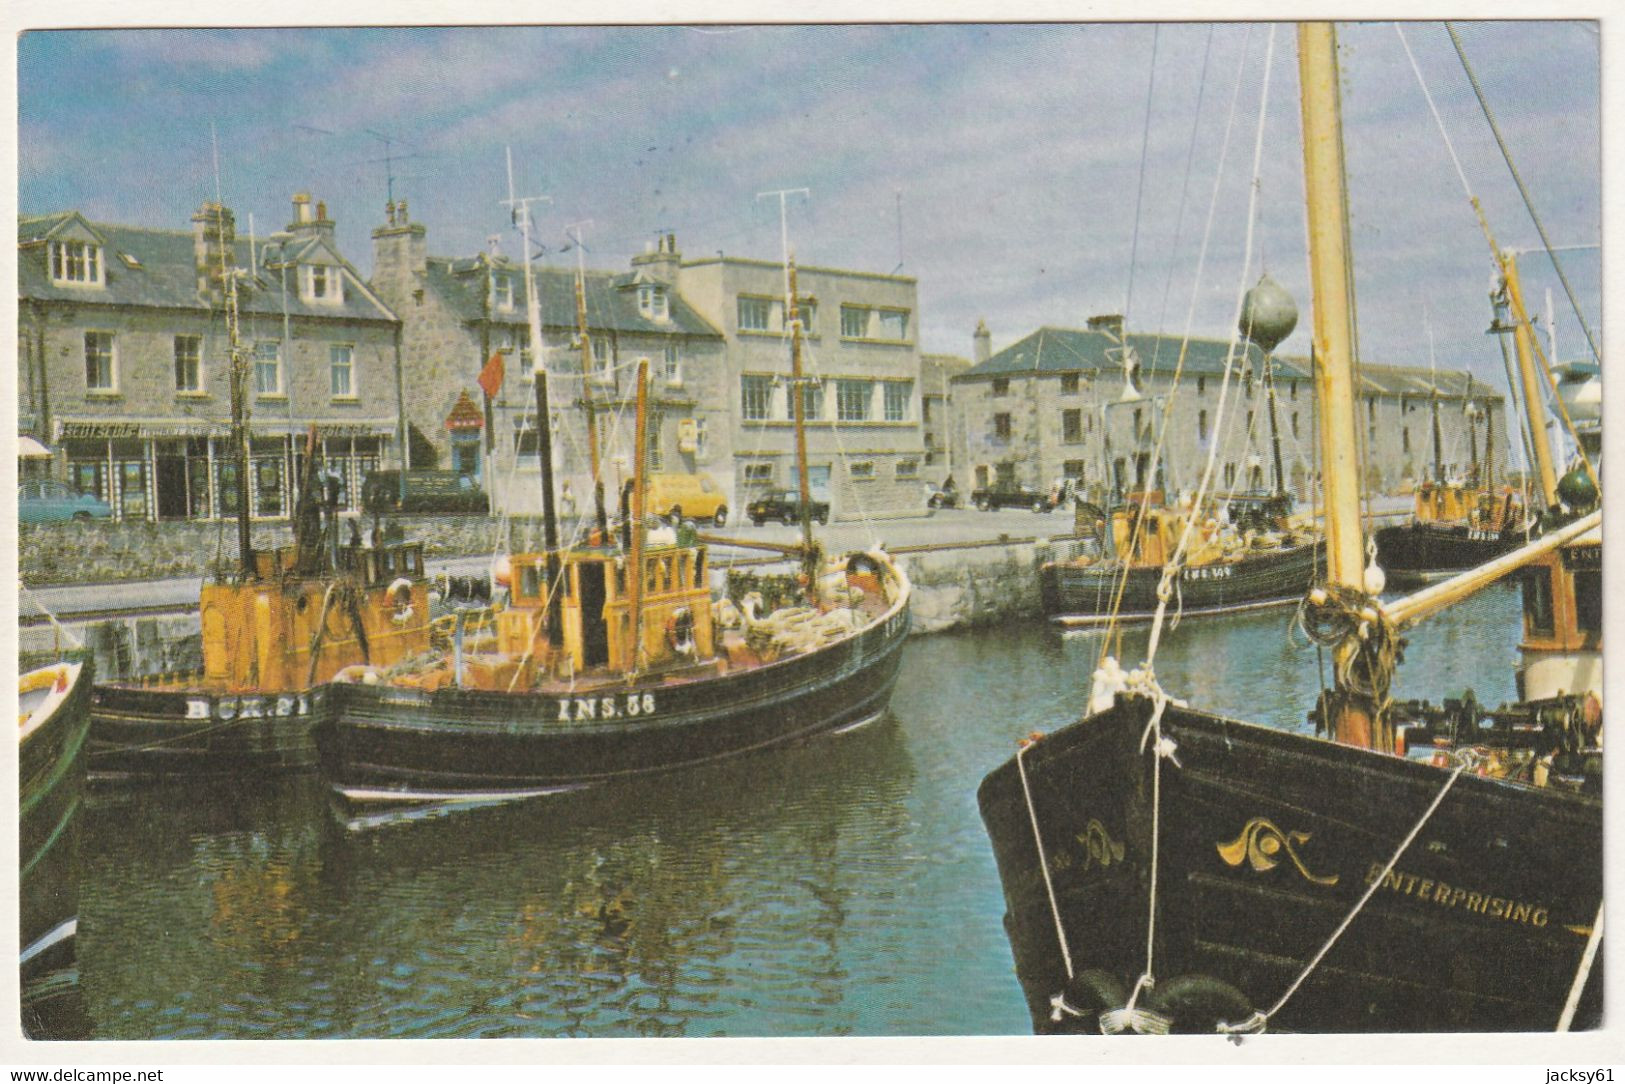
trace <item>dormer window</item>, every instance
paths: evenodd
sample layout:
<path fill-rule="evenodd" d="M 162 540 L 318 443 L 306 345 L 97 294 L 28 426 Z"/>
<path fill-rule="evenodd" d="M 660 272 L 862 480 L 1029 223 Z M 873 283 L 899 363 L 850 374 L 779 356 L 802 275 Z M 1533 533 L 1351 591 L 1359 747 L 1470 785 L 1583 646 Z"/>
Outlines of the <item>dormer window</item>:
<path fill-rule="evenodd" d="M 104 285 L 102 251 L 101 246 L 79 241 L 52 241 L 49 245 L 50 275 L 53 282 L 60 284 L 93 285 Z"/>
<path fill-rule="evenodd" d="M 494 276 L 493 281 L 493 303 L 496 309 L 503 311 L 512 311 L 514 307 L 513 283 L 511 279 L 505 276 Z"/>
<path fill-rule="evenodd" d="M 669 318 L 668 301 L 664 288 L 648 283 L 638 286 L 638 302 L 640 314 L 650 319 L 663 322 Z"/>
<path fill-rule="evenodd" d="M 338 304 L 343 302 L 342 278 L 338 268 L 322 265 L 310 265 L 301 268 L 302 296 L 306 301 L 329 304 Z"/>

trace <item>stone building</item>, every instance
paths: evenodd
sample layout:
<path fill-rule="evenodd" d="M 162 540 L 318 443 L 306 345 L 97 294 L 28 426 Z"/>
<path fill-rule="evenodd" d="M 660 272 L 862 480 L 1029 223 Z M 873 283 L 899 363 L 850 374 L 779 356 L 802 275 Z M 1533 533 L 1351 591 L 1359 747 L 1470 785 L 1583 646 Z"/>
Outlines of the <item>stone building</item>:
<path fill-rule="evenodd" d="M 811 488 L 818 499 L 829 499 L 835 519 L 887 518 L 923 514 L 925 473 L 916 280 L 903 276 L 805 266 L 797 269 L 798 306 L 804 327 L 805 427 Z M 785 313 L 786 275 L 783 263 L 720 255 L 683 262 L 670 236 L 656 251 L 639 258 L 656 278 L 675 283 L 682 296 L 723 332 L 731 407 L 733 472 L 729 481 L 739 508 L 757 493 L 796 484 L 791 388 L 791 359 Z"/>
<path fill-rule="evenodd" d="M 1222 418 L 1218 407 L 1229 340 L 1194 339 L 1189 342 L 1171 413 L 1163 420 L 1183 345 L 1176 335 L 1129 334 L 1127 360 L 1112 318 L 1100 318 L 1085 330 L 1043 327 L 994 354 L 983 326 L 976 333 L 978 363 L 953 379 L 952 458 L 974 487 L 1018 483 L 1045 490 L 1062 478 L 1074 479 L 1092 499 L 1108 500 L 1149 485 L 1175 492 L 1195 490 L 1211 452 L 1217 492 L 1262 491 L 1274 486 L 1274 445 L 1262 358 L 1251 345 L 1231 382 Z M 1396 492 L 1433 475 L 1432 417 L 1438 411 L 1442 468 L 1447 478 L 1465 478 L 1484 455 L 1486 438 L 1498 477 L 1507 471 L 1507 428 L 1504 398 L 1466 372 L 1365 364 L 1361 391 L 1368 487 L 1374 492 Z M 1302 500 L 1310 499 L 1319 468 L 1313 393 L 1308 359 L 1282 354 L 1274 357 L 1275 419 L 1285 486 Z M 1165 428 L 1164 452 L 1154 467 L 1153 451 Z"/>
<path fill-rule="evenodd" d="M 337 249 L 325 207 L 304 194 L 293 197 L 293 222 L 261 244 L 238 235 L 231 210 L 207 203 L 193 216 L 191 232 L 92 222 L 76 211 L 18 218 L 18 431 L 37 437 L 53 451 L 52 474 L 106 500 L 123 519 L 209 519 L 236 514 L 242 489 L 230 447 L 230 355 L 224 304 L 225 268 L 238 276 L 241 348 L 247 353 L 251 457 L 247 493 L 252 516 L 276 519 L 290 514 L 308 431 L 314 425 L 322 455 L 345 479 L 345 501 L 354 508 L 364 474 L 393 456 L 399 401 L 396 318 Z"/>
<path fill-rule="evenodd" d="M 492 495 L 494 506 L 511 513 L 538 513 L 541 505 L 532 355 L 523 264 L 502 255 L 499 247 L 465 258 L 429 256 L 424 225 L 410 220 L 405 201 L 387 208 L 388 222 L 374 230 L 373 286 L 394 307 L 402 322 L 403 378 L 411 467 L 454 469 L 476 476 Z M 641 256 L 629 272 L 583 272 L 591 377 L 586 383 L 578 344 L 575 270 L 532 266 L 547 370 L 557 496 L 565 511 L 590 512 L 592 487 L 585 401 L 590 393 L 597 419 L 606 502 L 614 516 L 617 490 L 632 468 L 636 362 L 649 358 L 649 467 L 660 472 L 715 472 L 728 466 L 730 386 L 725 377 L 722 336 Z M 496 395 L 487 400 L 479 378 L 493 356 L 501 356 L 502 379 Z"/>

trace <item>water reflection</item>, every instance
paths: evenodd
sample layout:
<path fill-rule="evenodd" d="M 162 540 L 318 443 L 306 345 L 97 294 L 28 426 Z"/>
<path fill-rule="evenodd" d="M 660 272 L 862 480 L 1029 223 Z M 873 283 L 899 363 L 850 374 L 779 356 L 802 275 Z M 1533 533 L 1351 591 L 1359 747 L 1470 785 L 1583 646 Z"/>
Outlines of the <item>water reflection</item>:
<path fill-rule="evenodd" d="M 85 809 L 79 958 L 86 1004 L 100 1038 L 530 1037 L 1027 1034 L 1030 1028 L 1001 924 L 1003 898 L 975 805 L 975 785 L 1033 730 L 1052 730 L 1082 714 L 1100 642 L 1032 624 L 918 638 L 909 644 L 889 717 L 858 731 L 683 773 L 520 802 L 385 820 L 354 831 L 313 775 L 258 787 L 171 787 L 96 795 Z M 1286 611 L 1188 624 L 1163 639 L 1156 670 L 1169 693 L 1241 718 L 1303 728 L 1319 687 L 1315 649 L 1289 637 Z M 1491 591 L 1414 631 L 1395 696 L 1455 695 L 1468 686 L 1491 703 L 1511 696 L 1519 601 L 1513 591 Z M 1127 664 L 1143 658 L 1145 630 L 1128 630 L 1120 651 Z"/>

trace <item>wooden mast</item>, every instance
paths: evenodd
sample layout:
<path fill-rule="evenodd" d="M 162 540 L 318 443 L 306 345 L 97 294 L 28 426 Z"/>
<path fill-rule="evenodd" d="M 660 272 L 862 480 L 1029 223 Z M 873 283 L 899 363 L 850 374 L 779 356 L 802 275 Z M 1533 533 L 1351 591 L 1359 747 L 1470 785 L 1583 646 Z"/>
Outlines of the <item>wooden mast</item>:
<path fill-rule="evenodd" d="M 225 232 L 225 206 L 218 202 L 214 205 L 221 256 L 220 272 L 224 294 L 230 363 L 232 436 L 238 479 L 237 529 L 239 548 L 240 578 L 245 581 L 257 578 L 253 556 L 250 524 L 249 443 L 247 417 L 248 406 L 247 367 L 240 343 L 240 327 L 235 268 L 229 264 Z"/>
<path fill-rule="evenodd" d="M 808 577 L 807 589 L 810 595 L 815 589 L 812 577 L 816 569 L 817 556 L 811 526 L 811 500 L 804 423 L 804 378 L 802 369 L 801 346 L 802 327 L 797 299 L 797 273 L 793 253 L 787 253 L 787 289 L 786 312 L 791 334 L 791 385 L 792 407 L 804 566 Z"/>
<path fill-rule="evenodd" d="M 1499 254 L 1503 283 L 1514 324 L 1514 342 L 1529 433 L 1544 510 L 1557 503 L 1557 479 L 1542 404 L 1544 400 L 1533 358 L 1533 335 L 1522 298 L 1516 255 L 1508 250 Z"/>
<path fill-rule="evenodd" d="M 1365 559 L 1361 525 L 1356 430 L 1357 423 L 1352 344 L 1352 291 L 1346 235 L 1346 192 L 1334 26 L 1329 23 L 1304 23 L 1299 25 L 1298 38 L 1310 267 L 1314 313 L 1313 346 L 1325 502 L 1328 581 L 1342 593 L 1365 597 Z M 1347 689 L 1342 682 L 1360 646 L 1352 635 L 1334 648 L 1334 669 L 1340 684 L 1323 707 L 1333 737 L 1339 742 L 1387 752 L 1393 749 L 1391 729 L 1380 719 L 1381 699 Z"/>
<path fill-rule="evenodd" d="M 646 654 L 643 647 L 643 598 L 644 576 L 643 560 L 644 538 L 645 466 L 647 450 L 646 425 L 648 358 L 639 358 L 637 369 L 633 478 L 628 566 L 626 579 L 631 642 L 627 657 L 630 672 L 635 673 L 642 668 Z"/>
<path fill-rule="evenodd" d="M 529 199 L 514 200 L 522 233 L 524 270 L 527 299 L 527 323 L 532 347 L 534 392 L 543 520 L 544 549 L 546 554 L 546 586 L 548 642 L 555 648 L 562 644 L 560 564 L 551 449 L 551 422 L 546 365 L 537 291 L 535 286 L 531 258 Z"/>
<path fill-rule="evenodd" d="M 583 382 L 582 395 L 586 418 L 589 458 L 596 522 L 602 537 L 607 541 L 609 536 L 600 463 L 600 455 L 595 404 L 592 387 L 593 380 L 591 346 L 588 332 L 582 247 L 578 236 L 576 242 L 578 265 L 575 286 L 575 299 L 579 350 Z"/>

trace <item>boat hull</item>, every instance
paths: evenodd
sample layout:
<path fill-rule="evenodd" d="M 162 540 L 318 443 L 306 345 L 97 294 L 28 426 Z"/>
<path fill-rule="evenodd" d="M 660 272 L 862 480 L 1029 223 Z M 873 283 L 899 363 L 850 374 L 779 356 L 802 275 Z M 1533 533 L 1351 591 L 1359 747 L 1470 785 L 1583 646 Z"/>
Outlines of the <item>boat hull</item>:
<path fill-rule="evenodd" d="M 856 725 L 886 710 L 911 624 L 906 603 L 851 638 L 768 665 L 701 680 L 667 682 L 655 676 L 571 695 L 553 691 L 513 693 L 447 688 L 428 693 L 380 685 L 332 684 L 316 734 L 324 773 L 337 790 L 375 800 L 393 794 L 406 798 L 548 791 L 697 764 Z"/>
<path fill-rule="evenodd" d="M 315 769 L 318 760 L 312 732 L 325 690 L 295 692 L 230 694 L 195 688 L 145 688 L 120 684 L 99 685 L 92 694 L 90 738 L 87 751 L 87 771 L 92 782 L 160 780 L 172 778 L 203 779 L 214 777 L 255 778 L 270 773 Z"/>
<path fill-rule="evenodd" d="M 1321 545 L 1310 544 L 1250 555 L 1237 561 L 1182 568 L 1170 608 L 1180 607 L 1184 615 L 1231 612 L 1301 600 L 1313 584 L 1321 557 Z M 1044 612 L 1056 623 L 1075 625 L 1111 620 L 1119 582 L 1125 577 L 1122 569 L 1114 564 L 1076 566 L 1056 562 L 1041 568 L 1040 592 Z M 1128 568 L 1116 616 L 1118 621 L 1150 618 L 1157 608 L 1157 590 L 1164 572 L 1160 566 Z"/>
<path fill-rule="evenodd" d="M 76 1038 L 86 1031 L 78 988 L 75 945 L 78 905 L 77 846 L 79 811 L 84 785 L 84 752 L 88 737 L 91 664 L 87 661 L 80 665 L 69 689 L 49 716 L 32 723 L 19 745 L 19 927 L 21 1002 L 24 1032 L 32 1038 Z"/>
<path fill-rule="evenodd" d="M 1476 567 L 1512 551 L 1530 540 L 1523 530 L 1510 528 L 1496 532 L 1478 530 L 1462 525 L 1411 522 L 1381 528 L 1375 535 L 1378 563 L 1390 579 L 1415 580 L 1436 576 L 1442 577 Z"/>
<path fill-rule="evenodd" d="M 1049 735 L 986 777 L 978 796 L 1006 895 L 1006 927 L 1036 1030 L 1100 1031 L 1098 1017 L 1146 970 L 1153 823 L 1159 831 L 1153 967 L 1156 983 L 1137 1004 L 1170 1015 L 1175 1030 L 1207 1031 L 1274 1007 L 1378 877 L 1382 883 L 1323 959 L 1269 1021 L 1270 1030 L 1325 1032 L 1552 1030 L 1578 973 L 1602 892 L 1601 805 L 1597 798 L 1462 774 L 1387 876 L 1382 870 L 1449 779 L 1449 773 L 1423 764 L 1169 706 L 1160 723 L 1178 761 L 1162 759 L 1160 801 L 1154 802 L 1153 758 L 1140 750 L 1152 704 L 1143 698 L 1120 697 L 1115 707 Z M 1574 1026 L 1596 1026 L 1601 1017 L 1601 959 L 1586 980 Z M 1080 1014 L 1053 1023 L 1052 997 L 1070 989 L 1067 1000 Z M 1063 933 L 1071 956 L 1071 979 L 1060 947 Z M 1056 908 L 1043 880 L 1047 867 Z"/>

